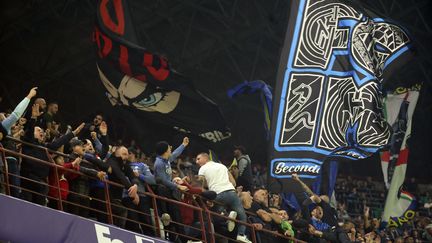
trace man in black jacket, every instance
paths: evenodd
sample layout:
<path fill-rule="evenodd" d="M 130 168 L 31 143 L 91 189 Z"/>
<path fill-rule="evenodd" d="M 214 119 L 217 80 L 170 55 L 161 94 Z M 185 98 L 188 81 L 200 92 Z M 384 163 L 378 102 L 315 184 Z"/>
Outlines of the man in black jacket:
<path fill-rule="evenodd" d="M 129 155 L 128 150 L 125 146 L 119 146 L 116 150 L 112 156 L 107 160 L 107 163 L 112 169 L 111 173 L 108 174 L 109 180 L 123 185 L 125 187 L 114 186 L 110 186 L 110 199 L 112 206 L 112 210 L 114 217 L 114 224 L 124 229 L 125 225 L 125 221 L 127 214 L 127 210 L 122 204 L 123 189 L 126 189 L 131 200 L 135 205 L 138 205 L 140 199 L 137 192 L 138 192 L 138 180 L 134 175 L 133 171 L 127 163 Z"/>
<path fill-rule="evenodd" d="M 46 195 L 48 191 L 47 183 L 47 179 L 50 170 L 50 166 L 29 159 L 23 158 L 21 166 L 21 174 L 24 178 L 21 183 L 22 189 L 21 197 L 25 200 L 41 205 L 46 205 Z M 38 104 L 34 104 L 32 108 L 31 118 L 26 125 L 28 125 L 25 133 L 24 140 L 33 144 L 45 147 L 52 150 L 56 150 L 65 144 L 80 132 L 84 125 L 84 123 L 82 124 L 73 131 L 61 137 L 50 143 L 46 143 L 45 138 L 46 140 L 44 129 L 35 125 L 37 118 L 41 115 Z M 22 150 L 23 154 L 51 163 L 48 153 L 43 149 L 30 146 L 24 144 Z"/>

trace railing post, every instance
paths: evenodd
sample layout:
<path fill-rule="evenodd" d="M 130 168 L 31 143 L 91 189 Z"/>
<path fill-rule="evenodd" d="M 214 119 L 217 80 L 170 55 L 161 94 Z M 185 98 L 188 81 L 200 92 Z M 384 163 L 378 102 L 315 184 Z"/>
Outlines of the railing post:
<path fill-rule="evenodd" d="M 207 220 L 209 224 L 210 228 L 211 226 L 211 221 L 212 223 L 211 217 L 212 217 L 206 204 L 201 200 L 202 203 L 204 207 L 204 209 L 206 212 L 207 216 Z M 209 235 L 211 235 L 211 241 L 209 242 L 214 243 L 215 243 L 215 235 L 214 233 L 216 232 L 213 232 Z"/>
<path fill-rule="evenodd" d="M 204 242 L 209 243 L 215 243 L 215 233 L 212 229 L 212 216 L 217 217 L 221 217 L 227 220 L 231 220 L 229 217 L 220 215 L 209 210 L 207 206 L 202 202 L 202 198 L 198 197 L 201 201 L 203 208 L 200 208 L 196 206 L 190 205 L 167 198 L 156 195 L 150 187 L 146 185 L 148 189 L 148 193 L 143 193 L 151 197 L 154 211 L 155 224 L 155 228 L 157 228 L 158 234 L 160 237 L 160 227 L 157 200 L 163 200 L 171 203 L 178 204 L 189 207 L 191 207 L 195 210 L 199 210 L 200 213 L 199 218 L 201 225 L 202 237 Z M 77 173 L 81 175 L 85 175 L 72 169 L 60 167 L 54 163 L 48 149 L 43 147 L 30 144 L 30 145 L 41 149 L 45 149 L 49 159 L 49 161 L 44 161 L 34 157 L 4 148 L 0 145 L 0 155 L 5 161 L 5 154 L 11 155 L 32 160 L 50 167 L 55 166 L 55 170 L 57 182 L 57 191 L 59 194 L 59 208 L 62 207 L 61 191 L 60 186 L 60 181 L 58 175 L 59 170 L 64 170 L 73 173 Z M 252 237 L 251 238 L 252 242 L 257 242 L 256 232 L 264 232 L 299 243 L 306 243 L 306 242 L 290 237 L 289 238 L 285 236 L 265 229 L 259 230 L 255 229 L 252 224 L 240 222 L 239 220 L 232 220 L 240 224 L 243 224 L 251 228 Z M 104 181 L 105 188 L 104 188 L 108 218 L 108 223 L 113 224 L 113 218 L 112 205 L 110 200 L 109 187 L 111 183 L 116 186 L 121 186 L 120 184 L 108 181 Z M 210 231 L 207 231 L 205 225 L 204 213 L 208 215 L 207 219 L 208 225 Z M 9 178 L 6 177 L 7 193 L 10 194 Z M 24 177 L 18 176 L 22 179 L 28 180 L 38 184 L 39 182 Z M 54 151 L 50 152 L 67 157 L 69 155 Z M 207 234 L 209 233 L 211 240 L 207 239 Z M 9 174 L 7 167 L 6 168 L 6 176 Z M 174 232 L 180 235 L 180 232 Z M 187 237 L 185 234 L 181 236 Z M 7 162 L 4 164 L 7 166 Z M 197 229 L 199 228 L 193 227 Z"/>
<path fill-rule="evenodd" d="M 6 159 L 5 152 L 3 149 L 3 147 L 0 143 L 0 148 L 2 149 L 2 153 L 1 154 L 4 166 L 4 172 L 3 170 L 5 181 L 5 192 L 7 195 L 11 195 L 10 190 L 9 177 L 8 164 Z"/>
<path fill-rule="evenodd" d="M 61 195 L 60 182 L 58 172 L 58 168 L 59 167 L 55 166 L 55 178 L 57 186 L 58 196 L 58 202 L 57 200 L 59 210 L 63 211 L 63 208 Z"/>
<path fill-rule="evenodd" d="M 109 192 L 108 189 L 108 185 L 107 181 L 104 181 L 104 187 L 106 202 L 107 213 L 108 218 L 108 222 L 109 224 L 113 224 L 113 218 L 111 205 Z"/>
<path fill-rule="evenodd" d="M 252 223 L 251 230 L 251 235 L 252 241 L 253 243 L 257 243 L 256 236 L 256 231 L 254 226 Z"/>
<path fill-rule="evenodd" d="M 203 210 L 200 210 L 199 218 L 201 227 L 202 238 L 204 241 L 206 243 L 208 242 L 208 240 L 206 236 L 206 232 L 204 223 L 203 214 Z M 211 225 L 209 225 L 210 229 L 211 232 Z"/>
<path fill-rule="evenodd" d="M 148 192 L 151 194 L 153 207 L 155 221 L 155 225 L 158 237 L 162 237 L 162 235 L 160 235 L 160 229 L 159 220 L 157 204 L 156 198 L 155 198 L 153 190 L 151 189 L 149 185 L 146 185 Z"/>
<path fill-rule="evenodd" d="M 45 151 L 48 158 L 54 165 L 55 170 L 55 174 L 54 177 L 56 181 L 57 190 L 58 194 L 58 198 L 57 202 L 58 208 L 59 210 L 63 211 L 63 208 L 61 194 L 60 184 L 60 180 L 58 172 L 58 167 L 56 163 L 55 165 L 55 161 L 54 161 L 49 153 L 48 149 L 46 147 Z M 48 182 L 48 187 L 50 190 L 50 186 Z"/>

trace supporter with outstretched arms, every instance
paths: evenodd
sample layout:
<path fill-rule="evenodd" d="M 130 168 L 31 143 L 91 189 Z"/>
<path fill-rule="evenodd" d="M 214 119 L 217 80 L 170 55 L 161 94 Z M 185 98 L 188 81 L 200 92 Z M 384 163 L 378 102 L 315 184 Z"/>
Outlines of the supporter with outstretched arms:
<path fill-rule="evenodd" d="M 329 198 L 324 196 L 320 197 L 313 193 L 307 185 L 303 182 L 301 180 L 297 174 L 292 175 L 293 180 L 298 182 L 303 189 L 306 194 L 311 196 L 303 200 L 302 207 L 302 213 L 303 217 L 308 223 L 308 231 L 313 237 L 307 241 L 315 242 L 319 242 L 327 240 L 329 241 L 336 242 L 338 241 L 337 232 L 337 214 L 335 210 L 325 201 Z"/>
<path fill-rule="evenodd" d="M 33 181 L 22 179 L 21 185 L 23 189 L 22 190 L 21 197 L 25 200 L 42 205 L 46 205 L 47 181 L 50 170 L 50 166 L 25 158 L 23 158 L 21 166 L 21 175 L 26 178 L 33 180 Z M 75 130 L 64 135 L 50 143 L 46 143 L 45 139 L 46 139 L 44 130 L 41 127 L 35 126 L 37 119 L 41 114 L 39 108 L 39 104 L 32 105 L 32 113 L 31 118 L 27 123 L 27 128 L 25 132 L 24 140 L 35 145 L 47 147 L 48 149 L 55 150 L 66 144 L 70 140 L 79 133 L 82 126 L 80 126 Z M 45 150 L 29 145 L 23 144 L 22 152 L 26 155 L 37 158 L 47 162 L 51 162 Z"/>
<path fill-rule="evenodd" d="M 173 151 L 171 145 L 164 141 L 161 141 L 156 144 L 156 152 L 157 156 L 154 165 L 154 174 L 158 183 L 157 194 L 164 197 L 177 200 L 181 200 L 181 192 L 188 191 L 187 187 L 182 185 L 178 185 L 172 182 L 172 169 L 171 164 L 184 150 L 189 144 L 189 138 L 185 137 L 179 147 Z M 179 225 L 170 225 L 171 220 L 178 222 L 182 222 L 179 209 L 177 205 L 161 200 L 159 202 L 161 216 L 161 220 L 164 226 L 175 232 L 182 232 L 185 230 Z M 173 242 L 178 237 L 172 233 L 169 237 Z"/>
<path fill-rule="evenodd" d="M 84 139 L 85 142 L 83 146 L 84 152 L 84 159 L 89 162 L 93 164 L 97 168 L 108 173 L 112 172 L 112 168 L 102 159 L 106 157 L 109 149 L 108 127 L 104 120 L 98 127 L 100 134 L 99 138 L 95 131 L 91 132 L 91 139 Z M 90 187 L 90 195 L 94 200 L 91 201 L 91 207 L 94 209 L 91 213 L 92 216 L 98 219 L 99 222 L 107 223 L 106 203 L 105 202 L 106 198 L 105 193 L 105 182 L 100 180 L 90 179 L 89 183 Z"/>
<path fill-rule="evenodd" d="M 87 162 L 80 162 L 84 157 L 85 152 L 84 148 L 84 144 L 80 139 L 75 138 L 70 141 L 70 147 L 72 152 L 69 156 L 69 163 L 77 162 L 76 161 L 77 158 L 79 162 L 77 166 L 79 171 L 87 176 L 83 176 L 77 173 L 67 172 L 65 176 L 69 182 L 71 192 L 68 197 L 68 201 L 72 203 L 67 206 L 67 210 L 70 213 L 84 217 L 89 217 L 90 199 L 90 186 L 89 181 L 93 178 L 99 178 L 99 180 L 104 180 L 106 175 L 105 171 L 101 171 L 97 166 Z M 103 169 L 106 170 L 108 166 L 103 165 Z M 83 127 L 85 123 L 81 123 L 81 127 Z"/>

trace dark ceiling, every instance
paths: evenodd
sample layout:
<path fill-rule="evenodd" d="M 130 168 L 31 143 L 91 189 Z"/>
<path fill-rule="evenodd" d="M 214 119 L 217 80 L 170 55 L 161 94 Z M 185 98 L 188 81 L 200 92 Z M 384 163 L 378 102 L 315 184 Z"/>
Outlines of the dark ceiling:
<path fill-rule="evenodd" d="M 269 0 L 140 0 L 129 1 L 141 44 L 153 51 L 166 55 L 174 68 L 192 79 L 196 87 L 220 105 L 234 133 L 234 142 L 247 145 L 250 151 L 254 151 L 256 161 L 264 163 L 266 143 L 264 136 L 262 111 L 258 96 L 240 97 L 235 102 L 226 99 L 226 90 L 245 80 L 263 80 L 273 86 L 275 79 L 287 21 L 289 1 Z M 60 117 L 65 121 L 76 123 L 93 115 L 95 111 L 102 111 L 117 124 L 115 130 L 119 135 L 122 131 L 140 137 L 146 147 L 158 139 L 171 139 L 174 133 L 150 121 L 143 121 L 141 131 L 129 131 L 122 121 L 131 121 L 129 115 L 113 109 L 106 100 L 103 87 L 98 78 L 95 66 L 96 56 L 91 38 L 94 24 L 96 0 L 15 0 L 0 2 L 0 73 L 2 101 L 0 105 L 3 109 L 17 103 L 31 86 L 39 86 L 41 96 L 60 102 Z M 418 167 L 431 163 L 428 152 L 432 146 L 428 138 L 432 137 L 432 118 L 431 85 L 432 49 L 431 0 L 369 0 L 357 2 L 385 17 L 389 17 L 397 21 L 410 31 L 415 40 L 418 54 L 415 60 L 405 67 L 394 82 L 425 82 L 414 120 L 412 159 Z"/>

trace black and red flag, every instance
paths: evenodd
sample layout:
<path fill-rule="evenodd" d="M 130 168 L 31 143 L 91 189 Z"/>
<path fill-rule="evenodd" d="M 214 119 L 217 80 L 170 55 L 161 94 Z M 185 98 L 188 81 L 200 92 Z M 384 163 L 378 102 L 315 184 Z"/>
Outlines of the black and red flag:
<path fill-rule="evenodd" d="M 126 0 L 100 0 L 97 9 L 97 22 L 94 33 L 94 40 L 97 45 L 98 59 L 97 66 L 100 78 L 107 91 L 107 96 L 112 104 L 126 106 L 150 119 L 166 124 L 178 130 L 198 136 L 203 137 L 212 142 L 217 143 L 230 137 L 230 132 L 217 105 L 193 87 L 192 82 L 171 68 L 167 59 L 150 51 L 144 47 L 140 46 L 127 2 Z"/>

